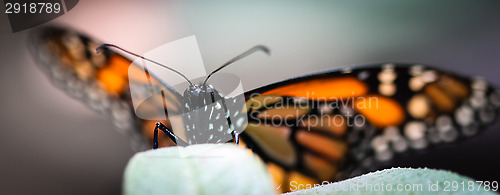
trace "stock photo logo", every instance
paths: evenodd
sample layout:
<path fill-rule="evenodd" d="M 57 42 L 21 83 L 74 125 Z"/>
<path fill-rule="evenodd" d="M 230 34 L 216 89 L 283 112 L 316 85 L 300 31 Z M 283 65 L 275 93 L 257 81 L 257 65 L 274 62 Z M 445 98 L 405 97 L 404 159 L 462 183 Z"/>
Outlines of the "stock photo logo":
<path fill-rule="evenodd" d="M 240 78 L 236 75 L 220 72 L 221 68 L 231 73 L 231 66 L 237 66 L 237 60 L 250 60 L 258 65 L 273 58 L 266 46 L 256 46 L 244 52 L 246 48 L 234 52 L 234 57 L 211 72 L 206 70 L 194 35 L 158 47 L 140 56 L 113 45 L 106 44 L 64 27 L 47 27 L 32 33 L 30 41 L 31 51 L 40 69 L 56 87 L 108 117 L 115 124 L 116 129 L 129 137 L 133 148 L 137 151 L 160 147 L 206 143 L 235 142 L 250 149 L 264 161 L 278 188 L 284 192 L 291 191 L 291 184 L 320 184 L 324 181 L 338 181 L 375 170 L 381 165 L 404 155 L 466 140 L 482 132 L 498 117 L 500 98 L 499 92 L 483 78 L 465 76 L 419 64 L 407 64 L 387 63 L 332 70 L 291 78 L 247 91 L 243 89 Z"/>
<path fill-rule="evenodd" d="M 174 137 L 175 144 L 183 146 L 192 144 L 211 143 L 224 143 L 231 140 L 245 129 L 247 122 L 244 93 L 240 79 L 236 75 L 216 72 L 222 68 L 239 59 L 233 59 L 225 65 L 209 74 L 205 70 L 195 36 L 190 36 L 161 46 L 145 54 L 143 58 L 136 59 L 132 64 L 142 64 L 142 71 L 133 79 L 129 78 L 130 91 L 135 112 L 138 117 L 145 120 L 170 121 L 169 130 L 162 124 L 157 127 Z M 131 65 L 129 69 L 129 75 L 137 73 L 136 66 Z M 147 84 L 135 82 L 137 78 L 147 80 Z M 247 52 L 245 56 L 262 48 L 256 47 Z M 168 84 L 160 85 L 159 81 L 168 81 Z M 148 64 L 149 59 L 156 59 Z M 166 108 L 160 111 L 156 108 Z M 176 91 L 184 92 L 182 94 Z"/>

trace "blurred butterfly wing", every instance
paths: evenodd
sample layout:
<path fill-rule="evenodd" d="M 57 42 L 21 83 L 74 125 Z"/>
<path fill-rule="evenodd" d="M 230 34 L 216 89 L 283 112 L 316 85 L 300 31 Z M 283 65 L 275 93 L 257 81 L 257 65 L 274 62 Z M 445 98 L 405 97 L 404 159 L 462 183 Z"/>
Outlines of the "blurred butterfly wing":
<path fill-rule="evenodd" d="M 419 150 L 464 139 L 480 132 L 497 117 L 500 104 L 500 95 L 482 78 L 468 78 L 418 65 L 396 65 L 388 64 L 315 74 L 288 80 L 256 89 L 246 93 L 247 98 L 248 126 L 241 136 L 244 143 L 265 160 L 269 169 L 275 178 L 275 182 L 285 191 L 292 190 L 299 184 L 319 184 L 323 181 L 333 181 L 361 174 L 376 168 L 377 163 L 388 161 L 407 151 Z"/>
<path fill-rule="evenodd" d="M 161 121 L 169 125 L 165 111 L 176 112 L 180 107 L 180 95 L 174 90 L 141 67 L 127 58 L 105 48 L 101 53 L 96 53 L 96 49 L 101 43 L 82 34 L 61 27 L 43 27 L 31 33 L 30 42 L 30 50 L 35 59 L 37 64 L 54 85 L 61 89 L 71 96 L 85 103 L 94 110 L 107 114 L 120 131 L 125 132 L 132 140 L 135 149 L 147 149 L 151 147 L 143 134 L 152 135 L 152 131 L 156 122 Z M 162 145 L 173 145 L 168 138 L 163 139 Z"/>

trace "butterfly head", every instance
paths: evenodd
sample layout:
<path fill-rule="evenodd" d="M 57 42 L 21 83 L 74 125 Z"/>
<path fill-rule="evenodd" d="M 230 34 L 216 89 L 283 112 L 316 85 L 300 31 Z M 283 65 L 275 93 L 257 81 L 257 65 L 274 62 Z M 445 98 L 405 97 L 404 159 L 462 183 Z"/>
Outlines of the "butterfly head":
<path fill-rule="evenodd" d="M 185 90 L 183 95 L 184 99 L 184 103 L 183 108 L 184 106 L 185 111 L 190 111 L 211 104 L 215 103 L 218 101 L 223 99 L 223 95 L 221 94 L 211 86 L 209 85 L 192 85 Z"/>

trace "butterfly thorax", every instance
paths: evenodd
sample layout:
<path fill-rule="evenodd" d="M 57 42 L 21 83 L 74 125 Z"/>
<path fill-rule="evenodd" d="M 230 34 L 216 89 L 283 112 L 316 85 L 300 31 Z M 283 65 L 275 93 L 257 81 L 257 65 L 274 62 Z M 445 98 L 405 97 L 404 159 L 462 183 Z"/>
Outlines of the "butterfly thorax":
<path fill-rule="evenodd" d="M 230 127 L 229 112 L 225 105 L 225 97 L 211 86 L 195 85 L 189 87 L 184 91 L 183 100 L 183 111 L 184 125 L 186 132 L 187 140 L 188 144 L 209 143 L 218 143 L 228 141 L 231 137 L 231 133 L 232 131 Z"/>

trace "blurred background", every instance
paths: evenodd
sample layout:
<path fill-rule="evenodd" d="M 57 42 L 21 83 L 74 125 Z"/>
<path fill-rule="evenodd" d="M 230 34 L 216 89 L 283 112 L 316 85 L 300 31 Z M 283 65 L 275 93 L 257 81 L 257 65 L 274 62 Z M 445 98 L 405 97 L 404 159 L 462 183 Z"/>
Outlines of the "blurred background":
<path fill-rule="evenodd" d="M 253 55 L 224 70 L 239 75 L 246 90 L 304 74 L 348 66 L 389 62 L 414 63 L 424 64 L 466 75 L 481 75 L 494 85 L 500 86 L 500 11 L 500 1 L 491 0 L 463 1 L 454 0 L 436 1 L 284 1 L 249 1 L 245 2 L 221 1 L 79 1 L 71 11 L 48 23 L 62 25 L 82 32 L 104 42 L 116 44 L 140 54 L 171 41 L 196 34 L 207 71 L 212 70 L 236 55 L 257 44 L 264 44 L 272 50 L 272 56 Z M 2 194 L 119 194 L 121 190 L 122 174 L 128 160 L 134 154 L 125 136 L 117 132 L 105 116 L 96 113 L 82 103 L 54 87 L 36 65 L 27 50 L 27 36 L 30 30 L 12 33 L 3 6 L 0 21 L 0 56 L 2 61 L 0 68 L 0 178 Z M 477 180 L 499 180 L 500 166 L 500 124 L 497 120 L 487 131 L 473 139 L 448 147 L 405 157 L 383 167 L 426 167 L 450 170 Z"/>

